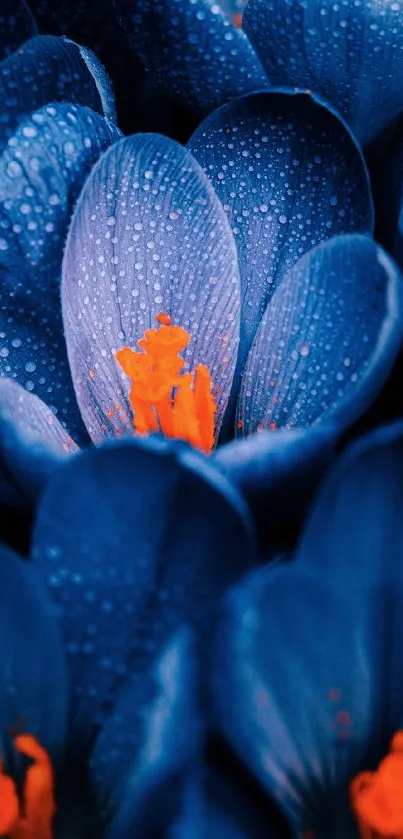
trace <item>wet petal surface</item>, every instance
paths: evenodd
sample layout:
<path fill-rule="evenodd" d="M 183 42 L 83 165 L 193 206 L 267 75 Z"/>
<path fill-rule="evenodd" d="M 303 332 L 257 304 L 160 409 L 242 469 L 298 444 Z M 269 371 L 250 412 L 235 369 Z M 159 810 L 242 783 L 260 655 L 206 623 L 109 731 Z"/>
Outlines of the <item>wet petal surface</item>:
<path fill-rule="evenodd" d="M 345 126 L 324 106 L 307 94 L 281 91 L 247 96 L 220 109 L 204 121 L 187 144 L 212 181 L 213 186 L 227 213 L 237 246 L 241 279 L 242 309 L 242 328 L 239 364 L 242 368 L 267 303 L 286 272 L 304 253 L 322 241 L 341 233 L 372 231 L 373 213 L 367 172 L 360 151 Z"/>
<path fill-rule="evenodd" d="M 117 15 L 122 22 L 135 50 L 157 84 L 176 96 L 179 100 L 197 113 L 207 113 L 222 104 L 249 91 L 268 87 L 268 80 L 245 34 L 234 26 L 218 5 L 207 0 L 196 0 L 190 4 L 187 0 L 145 0 L 134 9 L 131 0 L 113 0 Z"/>
<path fill-rule="evenodd" d="M 249 0 L 243 19 L 243 25 L 274 84 L 296 85 L 307 87 L 331 102 L 350 123 L 361 142 L 368 142 L 397 117 L 403 106 L 403 1 L 388 0 L 336 3 L 331 0 L 290 0 L 280 4 L 273 0 Z"/>
<path fill-rule="evenodd" d="M 0 62 L 17 49 L 27 40 L 37 34 L 37 27 L 34 18 L 23 0 L 2 0 L 0 12 Z"/>
<path fill-rule="evenodd" d="M 140 135 L 122 140 L 106 154 L 94 170 L 81 195 L 69 233 L 63 267 L 62 302 L 69 357 L 79 405 L 93 441 L 99 443 L 104 437 L 132 431 L 131 409 L 128 397 L 131 383 L 122 375 L 114 353 L 125 345 L 135 349 L 145 330 L 156 326 L 156 316 L 163 312 L 190 334 L 191 340 L 183 355 L 192 371 L 199 362 L 209 367 L 217 403 L 217 429 L 221 422 L 230 391 L 238 348 L 240 305 L 240 288 L 235 246 L 225 213 L 200 168 L 188 152 L 173 141 L 158 135 Z"/>
<path fill-rule="evenodd" d="M 294 562 L 264 569 L 246 579 L 228 600 L 220 645 L 217 650 L 216 693 L 220 723 L 237 750 L 292 820 L 319 837 L 358 836 L 348 812 L 348 782 L 362 769 L 374 769 L 388 750 L 390 738 L 402 725 L 403 673 L 401 655 L 403 575 L 401 526 L 403 442 L 402 424 L 379 431 L 353 448 L 326 481 Z"/>
<path fill-rule="evenodd" d="M 198 666 L 195 640 L 188 626 L 183 626 L 157 646 L 155 657 L 142 670 L 139 657 L 132 675 L 128 676 L 100 733 L 90 760 L 90 775 L 101 812 L 110 822 L 107 837 L 152 836 L 168 829 L 181 800 L 188 773 L 201 745 L 200 740 L 201 726 L 198 702 Z"/>
<path fill-rule="evenodd" d="M 61 466 L 51 479 L 40 502 L 33 539 L 33 562 L 41 569 L 53 598 L 58 604 L 73 691 L 70 722 L 70 741 L 73 749 L 79 744 L 81 756 L 94 741 L 129 677 L 143 674 L 146 679 L 168 636 L 184 621 L 193 622 L 206 638 L 221 594 L 254 560 L 253 546 L 246 506 L 234 488 L 207 461 L 183 444 L 154 440 L 131 440 L 85 451 Z"/>
<path fill-rule="evenodd" d="M 69 431 L 83 441 L 87 438 L 76 402 L 69 368 L 61 318 L 60 285 L 62 255 L 69 222 L 75 202 L 87 174 L 101 153 L 119 134 L 117 130 L 109 126 L 103 118 L 87 109 L 67 104 L 52 104 L 24 119 L 0 158 L 0 180 L 2 185 L 0 205 L 0 301 L 1 307 L 0 374 L 14 378 L 56 410 L 61 421 L 67 424 Z"/>
<path fill-rule="evenodd" d="M 239 433 L 249 433 L 265 429 L 304 427 L 323 419 L 338 422 L 340 429 L 352 422 L 368 407 L 383 385 L 396 359 L 403 340 L 403 280 L 397 268 L 384 251 L 367 237 L 353 235 L 336 238 L 306 254 L 287 274 L 273 296 L 259 327 L 244 370 L 237 409 L 237 426 Z"/>
<path fill-rule="evenodd" d="M 31 39 L 0 64 L 0 98 L 4 105 L 4 109 L 0 123 L 0 153 L 6 146 L 7 142 L 25 116 L 51 102 L 73 101 L 75 104 L 88 106 L 93 110 L 110 118 L 114 112 L 107 80 L 102 67 L 90 52 L 70 41 L 61 38 L 49 36 L 38 36 Z"/>
<path fill-rule="evenodd" d="M 31 508 L 36 502 L 50 473 L 56 466 L 59 460 L 77 451 L 77 446 L 68 433 L 61 425 L 52 410 L 45 405 L 35 394 L 29 392 L 12 380 L 4 377 L 0 381 L 0 497 L 17 507 Z"/>

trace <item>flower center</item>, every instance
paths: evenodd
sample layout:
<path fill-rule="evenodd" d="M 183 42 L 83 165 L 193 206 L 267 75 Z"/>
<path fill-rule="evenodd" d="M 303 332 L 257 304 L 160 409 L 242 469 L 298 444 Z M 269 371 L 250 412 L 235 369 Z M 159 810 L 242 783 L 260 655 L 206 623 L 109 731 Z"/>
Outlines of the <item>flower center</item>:
<path fill-rule="evenodd" d="M 350 793 L 352 805 L 362 839 L 403 839 L 403 731 L 398 731 L 392 739 L 389 754 L 383 759 L 375 772 L 362 772 L 353 780 L 350 786 Z"/>
<path fill-rule="evenodd" d="M 53 793 L 53 770 L 49 756 L 32 735 L 25 734 L 14 737 L 14 745 L 19 752 L 33 761 L 26 772 L 21 803 L 18 797 L 14 781 L 4 773 L 3 764 L 0 759 L 0 836 L 10 839 L 53 839 L 52 823 L 56 810 Z"/>
<path fill-rule="evenodd" d="M 131 380 L 130 401 L 133 412 L 133 425 L 137 434 L 145 434 L 159 430 L 168 437 L 183 439 L 208 453 L 212 450 L 214 443 L 214 420 L 216 409 L 209 370 L 204 364 L 198 364 L 194 372 L 184 372 L 185 361 L 179 354 L 190 342 L 190 335 L 183 327 L 172 325 L 169 315 L 161 313 L 156 317 L 160 327 L 146 330 L 143 337 L 137 343 L 141 351 L 135 351 L 129 347 L 125 347 L 116 352 L 116 358 L 125 373 Z"/>

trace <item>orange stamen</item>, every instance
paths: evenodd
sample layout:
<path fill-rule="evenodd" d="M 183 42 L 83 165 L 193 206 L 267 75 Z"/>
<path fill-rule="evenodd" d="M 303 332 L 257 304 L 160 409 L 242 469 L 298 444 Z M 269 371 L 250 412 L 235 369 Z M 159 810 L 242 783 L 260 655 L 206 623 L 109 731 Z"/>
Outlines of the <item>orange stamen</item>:
<path fill-rule="evenodd" d="M 243 17 L 242 13 L 235 13 L 233 16 L 233 23 L 237 28 L 241 28 L 242 27 L 242 23 Z"/>
<path fill-rule="evenodd" d="M 184 372 L 185 362 L 180 353 L 190 342 L 190 335 L 183 327 L 171 325 L 169 314 L 161 313 L 156 317 L 160 327 L 146 330 L 144 336 L 137 343 L 141 351 L 137 352 L 128 347 L 121 348 L 115 356 L 132 385 L 129 397 L 133 413 L 133 423 L 136 433 L 145 434 L 159 430 L 167 436 L 186 440 L 196 447 L 210 453 L 214 444 L 214 420 L 216 409 L 209 370 L 205 365 L 199 364 L 193 373 Z"/>
<path fill-rule="evenodd" d="M 56 809 L 53 794 L 54 788 L 52 764 L 46 751 L 41 747 L 33 736 L 26 734 L 17 736 L 14 740 L 14 744 L 17 750 L 33 761 L 26 772 L 21 805 L 18 798 L 14 781 L 3 773 L 3 766 L 0 761 L 0 836 L 6 836 L 10 839 L 53 839 L 52 824 Z"/>
<path fill-rule="evenodd" d="M 403 839 L 403 731 L 399 731 L 392 740 L 389 754 L 383 759 L 375 772 L 362 772 L 353 780 L 350 786 L 350 794 L 353 810 L 356 817 L 362 839 Z"/>

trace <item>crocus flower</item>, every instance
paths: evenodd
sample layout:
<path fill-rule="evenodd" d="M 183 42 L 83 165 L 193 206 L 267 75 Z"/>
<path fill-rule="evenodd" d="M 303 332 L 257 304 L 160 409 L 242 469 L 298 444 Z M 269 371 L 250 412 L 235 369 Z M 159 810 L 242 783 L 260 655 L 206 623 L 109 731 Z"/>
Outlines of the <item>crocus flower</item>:
<path fill-rule="evenodd" d="M 240 366 L 249 353 L 238 399 L 237 432 L 243 434 L 269 427 L 306 425 L 327 416 L 343 425 L 363 409 L 387 375 L 401 342 L 401 282 L 390 260 L 366 236 L 341 236 L 308 250 L 329 233 L 371 226 L 371 209 L 365 171 L 357 149 L 343 125 L 321 105 L 304 95 L 264 94 L 273 110 L 272 131 L 284 132 L 283 109 L 312 137 L 293 189 L 291 179 L 287 190 L 293 208 L 289 218 L 282 215 L 288 199 L 276 194 L 268 204 L 246 210 L 239 249 L 240 279 L 235 241 L 223 207 L 191 154 L 167 138 L 145 134 L 115 144 L 93 171 L 82 192 L 71 225 L 64 257 L 62 299 L 65 336 L 71 374 L 81 414 L 93 442 L 133 429 L 133 414 L 128 395 L 131 386 L 122 374 L 115 355 L 125 346 L 134 349 L 146 330 L 157 326 L 155 318 L 163 312 L 190 336 L 183 355 L 190 371 L 202 363 L 212 378 L 216 408 L 214 435 L 217 440 L 234 381 L 238 387 Z M 32 374 L 29 389 L 46 396 L 56 368 L 60 385 L 50 404 L 67 399 L 72 403 L 66 419 L 73 436 L 81 421 L 73 402 L 62 384 L 71 382 L 60 337 L 54 344 L 62 363 L 55 358 L 46 376 L 47 347 L 43 345 L 41 366 L 30 350 L 31 339 L 43 330 L 43 315 L 35 320 L 24 347 L 19 324 L 6 302 L 8 313 L 3 354 L 4 373 L 24 383 L 28 367 Z M 40 304 L 57 315 L 58 297 L 44 300 L 44 290 L 58 284 L 54 269 L 49 277 L 47 241 L 40 236 L 32 276 L 41 276 L 42 285 L 24 297 L 30 304 L 36 292 Z M 329 218 L 305 216 L 296 211 L 322 196 L 329 187 Z M 32 117 L 37 136 L 47 137 L 49 111 Z M 4 202 L 6 228 L 20 210 L 19 199 Z M 242 171 L 234 164 L 234 177 L 223 178 L 227 191 L 239 179 L 241 193 L 246 187 Z M 246 137 L 234 151 L 234 162 L 247 160 L 250 145 Z M 281 184 L 284 161 L 276 152 L 271 171 Z M 13 192 L 26 189 L 26 175 L 18 170 L 13 177 Z M 261 97 L 232 107 L 261 112 Z M 313 121 L 320 124 L 322 157 L 317 160 Z M 12 148 L 17 160 L 32 154 L 31 144 L 21 149 L 17 140 Z M 339 173 L 357 181 L 356 204 L 352 204 L 352 183 L 338 184 Z M 261 249 L 247 262 L 254 236 L 259 236 Z M 219 146 L 225 113 L 217 112 Z M 53 189 L 44 169 L 41 190 Z M 4 260 L 14 257 L 7 239 Z M 266 268 L 268 246 L 276 256 Z M 313 110 L 309 120 L 299 114 L 304 108 Z M 29 229 L 29 240 L 36 246 L 36 233 Z M 325 123 L 331 122 L 333 133 L 326 134 Z M 319 173 L 324 165 L 328 173 L 321 181 Z M 161 335 L 171 327 L 160 323 Z M 265 137 L 258 155 L 265 155 Z M 9 151 L 3 165 L 11 167 Z M 251 126 L 250 147 L 256 144 Z M 28 216 L 36 209 L 27 203 Z M 296 130 L 288 129 L 291 140 Z M 199 148 L 197 136 L 192 145 Z"/>
<path fill-rule="evenodd" d="M 400 424 L 383 429 L 355 445 L 324 484 L 294 560 L 255 571 L 229 595 L 218 644 L 214 683 L 217 724 L 287 817 L 292 835 L 322 837 L 399 837 L 402 831 L 401 760 L 402 700 L 403 684 L 401 654 L 402 543 L 401 524 L 403 428 Z"/>

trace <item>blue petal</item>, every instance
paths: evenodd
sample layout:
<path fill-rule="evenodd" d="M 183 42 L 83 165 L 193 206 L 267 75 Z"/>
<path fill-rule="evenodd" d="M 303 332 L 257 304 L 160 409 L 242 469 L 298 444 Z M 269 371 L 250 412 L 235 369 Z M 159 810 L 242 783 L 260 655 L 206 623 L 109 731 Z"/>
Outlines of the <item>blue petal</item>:
<path fill-rule="evenodd" d="M 33 16 L 23 0 L 2 0 L 0 12 L 0 62 L 20 47 L 22 43 L 37 34 L 37 27 Z"/>
<path fill-rule="evenodd" d="M 190 139 L 188 146 L 209 176 L 226 211 L 237 243 L 241 282 L 243 328 L 239 361 L 242 368 L 267 303 L 286 272 L 307 250 L 336 234 L 351 232 L 371 232 L 373 225 L 373 212 L 367 171 L 361 153 L 347 128 L 330 110 L 313 97 L 301 92 L 289 91 L 274 91 L 245 97 L 220 109 L 205 120 Z"/>
<path fill-rule="evenodd" d="M 146 666 L 153 662 L 167 636 L 183 621 L 191 620 L 207 629 L 222 590 L 254 560 L 252 540 L 245 504 L 234 488 L 203 458 L 183 444 L 169 444 L 153 439 L 133 439 L 98 449 L 88 449 L 61 466 L 50 480 L 40 503 L 32 542 L 34 561 L 41 568 L 52 594 L 59 606 L 74 693 L 71 712 L 72 745 L 78 742 L 82 750 L 91 742 L 98 727 L 102 725 L 125 679 L 139 671 L 146 678 Z"/>
<path fill-rule="evenodd" d="M 339 467 L 328 479 L 315 506 L 315 511 L 303 537 L 300 550 L 304 563 L 326 575 L 330 573 L 333 581 L 343 590 L 348 588 L 352 600 L 360 601 L 367 588 L 374 591 L 382 586 L 385 595 L 396 584 L 396 597 L 403 582 L 403 543 L 401 538 L 402 520 L 401 512 L 403 495 L 403 426 L 401 422 L 378 430 L 355 445 L 343 459 Z M 396 694 L 397 709 L 399 698 Z M 348 551 L 345 543 L 348 538 Z"/>
<path fill-rule="evenodd" d="M 66 39 L 48 36 L 38 36 L 28 41 L 15 53 L 10 56 L 0 64 L 0 97 L 4 108 L 0 123 L 0 153 L 4 149 L 24 117 L 50 102 L 72 101 L 76 104 L 88 106 L 93 110 L 108 117 L 113 113 L 113 109 L 103 68 L 89 51 Z"/>
<path fill-rule="evenodd" d="M 216 657 L 215 687 L 219 724 L 240 754 L 295 824 L 321 837 L 355 836 L 348 809 L 348 784 L 358 771 L 374 768 L 387 751 L 390 738 L 403 724 L 403 668 L 400 650 L 403 631 L 403 508 L 403 424 L 381 431 L 355 446 L 325 483 L 295 562 L 266 568 L 245 579 L 228 600 Z"/>
<path fill-rule="evenodd" d="M 145 72 L 140 61 L 134 52 L 118 20 L 112 3 L 108 0 L 33 0 L 29 0 L 29 4 L 34 13 L 42 34 L 64 35 L 94 51 L 112 80 L 119 117 L 119 124 L 126 133 L 131 133 L 135 130 L 145 130 L 138 128 L 138 111 Z M 149 126 L 147 130 L 156 130 Z M 154 115 L 159 118 L 160 114 Z"/>
<path fill-rule="evenodd" d="M 245 34 L 239 29 L 235 28 L 219 6 L 207 0 L 144 0 L 134 8 L 131 0 L 114 0 L 115 11 L 124 26 L 134 48 L 156 83 L 197 113 L 206 113 L 234 98 L 254 90 L 267 88 L 269 84 L 260 64 Z"/>
<path fill-rule="evenodd" d="M 24 119 L 0 158 L 1 199 L 0 204 L 0 321 L 2 337 L 0 348 L 0 375 L 12 377 L 34 392 L 55 410 L 77 440 L 88 440 L 77 406 L 64 341 L 59 293 L 63 248 L 74 203 L 88 172 L 101 153 L 120 134 L 101 117 L 85 108 L 64 104 L 55 104 L 46 107 Z"/>
<path fill-rule="evenodd" d="M 163 136 L 144 134 L 122 140 L 106 153 L 91 175 L 80 197 L 69 233 L 63 267 L 62 304 L 69 358 L 79 406 L 92 439 L 96 442 L 123 430 L 133 431 L 129 399 L 130 383 L 123 375 L 115 357 L 115 351 L 126 344 L 134 348 L 146 329 L 157 326 L 155 318 L 159 312 L 168 312 L 173 322 L 188 330 L 192 340 L 183 355 L 192 370 L 198 362 L 209 366 L 214 387 L 219 389 L 217 400 L 217 430 L 220 425 L 230 392 L 238 348 L 240 305 L 239 278 L 235 246 L 226 216 L 206 177 L 187 150 Z M 114 410 L 116 403 L 123 407 L 123 412 Z"/>
<path fill-rule="evenodd" d="M 148 655 L 138 654 L 133 674 L 127 678 L 115 701 L 114 706 L 99 734 L 89 763 L 91 776 L 101 812 L 110 823 L 107 838 L 160 835 L 168 826 L 177 810 L 189 770 L 200 748 L 201 725 L 199 720 L 198 697 L 198 678 L 194 640 L 188 626 L 183 626 L 171 637 L 159 642 L 154 659 L 150 664 Z"/>
<path fill-rule="evenodd" d="M 322 477 L 332 459 L 334 444 L 340 431 L 329 425 L 320 424 L 316 427 L 304 430 L 282 430 L 251 435 L 248 439 L 234 441 L 219 447 L 215 455 L 215 460 L 228 478 L 244 495 L 252 512 L 259 539 L 260 549 L 267 556 L 274 550 L 288 546 L 295 537 L 295 530 L 303 521 Z"/>
<path fill-rule="evenodd" d="M 17 507 L 32 507 L 37 500 L 49 475 L 61 459 L 77 450 L 77 446 L 49 408 L 35 395 L 25 390 L 11 379 L 0 378 L 0 499 Z"/>
<path fill-rule="evenodd" d="M 381 248 L 367 237 L 352 235 L 336 238 L 307 253 L 287 274 L 271 299 L 259 327 L 243 373 L 237 409 L 237 427 L 246 434 L 262 429 L 304 427 L 324 419 L 339 425 L 340 430 L 353 421 L 369 406 L 385 382 L 399 353 L 403 338 L 403 280 L 395 265 Z"/>
<path fill-rule="evenodd" d="M 2 688 L 0 692 L 0 755 L 10 754 L 11 732 L 33 734 L 55 759 L 59 761 L 64 742 L 67 714 L 68 691 L 64 655 L 53 606 L 48 599 L 35 569 L 11 551 L 0 544 L 0 636 L 2 640 L 0 651 L 0 676 Z M 6 766 L 10 772 L 12 767 Z"/>
<path fill-rule="evenodd" d="M 330 101 L 349 122 L 361 142 L 367 142 L 378 134 L 396 118 L 403 107 L 403 3 L 379 0 L 375 3 L 335 3 L 331 0 L 289 0 L 278 5 L 271 0 L 249 0 L 244 14 L 243 25 L 274 84 L 306 86 Z"/>

